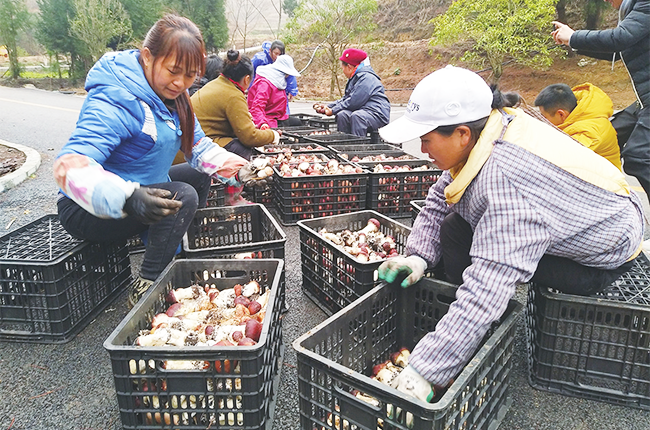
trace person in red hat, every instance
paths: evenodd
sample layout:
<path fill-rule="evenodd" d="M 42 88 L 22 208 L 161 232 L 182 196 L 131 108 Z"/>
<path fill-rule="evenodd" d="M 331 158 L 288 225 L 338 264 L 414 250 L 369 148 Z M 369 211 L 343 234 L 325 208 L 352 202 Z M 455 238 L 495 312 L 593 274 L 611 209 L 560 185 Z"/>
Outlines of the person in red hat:
<path fill-rule="evenodd" d="M 338 131 L 359 136 L 366 136 L 368 132 L 375 131 L 389 123 L 390 113 L 390 103 L 385 94 L 384 88 L 380 78 L 366 60 L 368 56 L 363 50 L 352 48 L 344 50 L 340 58 L 343 72 L 348 80 L 346 85 L 344 97 L 327 105 L 320 103 L 314 104 L 314 108 L 317 112 L 330 116 L 335 114 L 336 118 Z"/>

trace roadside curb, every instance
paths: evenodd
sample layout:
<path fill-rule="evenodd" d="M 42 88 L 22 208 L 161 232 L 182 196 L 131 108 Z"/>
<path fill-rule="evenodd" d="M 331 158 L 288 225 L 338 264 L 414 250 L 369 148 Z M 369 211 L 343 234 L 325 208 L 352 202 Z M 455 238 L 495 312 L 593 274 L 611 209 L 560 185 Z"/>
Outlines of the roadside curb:
<path fill-rule="evenodd" d="M 8 142 L 0 139 L 0 144 L 16 149 L 22 152 L 26 155 L 26 159 L 22 166 L 15 171 L 0 177 L 0 193 L 14 187 L 22 182 L 34 173 L 35 173 L 41 163 L 41 156 L 36 150 L 22 145 Z"/>

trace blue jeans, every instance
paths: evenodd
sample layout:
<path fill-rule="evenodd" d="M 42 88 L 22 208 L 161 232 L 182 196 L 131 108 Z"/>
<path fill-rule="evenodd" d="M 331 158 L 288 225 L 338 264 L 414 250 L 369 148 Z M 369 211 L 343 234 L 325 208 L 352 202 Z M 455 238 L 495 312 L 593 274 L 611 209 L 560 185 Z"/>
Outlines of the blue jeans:
<path fill-rule="evenodd" d="M 156 224 L 148 225 L 142 224 L 130 216 L 120 219 L 103 219 L 92 215 L 70 199 L 64 196 L 57 203 L 60 222 L 69 233 L 78 238 L 94 242 L 120 242 L 148 230 L 148 239 L 144 256 L 139 275 L 144 279 L 155 280 L 173 258 L 182 239 L 194 217 L 197 208 L 206 206 L 207 198 L 211 183 L 211 178 L 191 168 L 186 162 L 170 167 L 169 174 L 172 181 L 164 183 L 148 185 L 148 187 L 165 189 L 176 195 L 175 199 L 184 203 L 177 213 L 164 218 Z"/>

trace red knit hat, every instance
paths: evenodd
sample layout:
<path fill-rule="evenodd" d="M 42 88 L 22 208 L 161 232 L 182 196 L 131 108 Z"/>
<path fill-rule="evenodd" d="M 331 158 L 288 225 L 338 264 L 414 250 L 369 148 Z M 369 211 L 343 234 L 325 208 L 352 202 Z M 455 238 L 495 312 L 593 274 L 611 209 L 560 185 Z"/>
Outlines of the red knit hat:
<path fill-rule="evenodd" d="M 361 49 L 350 48 L 343 51 L 343 53 L 339 59 L 344 62 L 354 66 L 357 66 L 367 58 L 367 53 Z"/>

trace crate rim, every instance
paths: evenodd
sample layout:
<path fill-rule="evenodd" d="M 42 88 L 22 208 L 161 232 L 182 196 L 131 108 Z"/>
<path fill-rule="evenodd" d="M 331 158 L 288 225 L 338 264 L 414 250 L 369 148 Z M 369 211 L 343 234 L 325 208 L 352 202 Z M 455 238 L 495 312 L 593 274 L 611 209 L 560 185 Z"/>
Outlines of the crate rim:
<path fill-rule="evenodd" d="M 216 358 L 228 352 L 228 358 L 232 357 L 232 353 L 256 351 L 266 346 L 266 342 L 271 324 L 272 312 L 267 312 L 262 323 L 263 327 L 258 344 L 251 346 L 231 346 L 181 347 L 169 346 L 145 347 L 133 345 L 123 345 L 114 343 L 115 338 L 123 331 L 127 323 L 137 315 L 141 310 L 147 297 L 149 297 L 159 284 L 161 279 L 177 265 L 186 264 L 215 264 L 223 261 L 232 262 L 238 262 L 252 265 L 259 262 L 277 262 L 274 279 L 279 282 L 284 265 L 284 259 L 263 258 L 265 259 L 240 260 L 232 259 L 181 259 L 173 260 L 165 269 L 144 295 L 127 314 L 103 343 L 103 347 L 110 353 L 116 353 L 130 351 L 135 348 L 139 351 L 145 353 L 158 353 L 163 351 L 168 355 L 181 358 L 187 358 L 188 352 L 198 354 L 214 354 Z M 267 303 L 273 303 L 276 299 L 278 288 L 272 289 Z"/>
<path fill-rule="evenodd" d="M 387 259 L 363 262 L 359 261 L 353 256 L 347 253 L 342 246 L 336 244 L 322 237 L 318 232 L 304 223 L 316 222 L 339 217 L 345 217 L 353 214 L 357 215 L 362 214 L 374 215 L 371 217 L 379 218 L 407 229 L 410 232 L 412 228 L 394 219 L 373 210 L 367 209 L 364 210 L 356 211 L 348 213 L 310 219 L 300 220 L 296 223 L 300 229 L 304 229 L 309 233 L 318 237 L 327 242 L 327 244 L 332 246 L 337 250 L 343 253 L 345 257 L 348 257 L 357 263 L 363 265 L 376 265 L 377 263 L 381 263 L 387 260 Z"/>
<path fill-rule="evenodd" d="M 513 307 L 512 312 L 505 318 L 494 332 L 487 340 L 474 354 L 472 358 L 466 365 L 440 400 L 435 403 L 428 403 L 416 398 L 408 398 L 401 392 L 396 389 L 381 383 L 318 354 L 302 346 L 302 342 L 323 329 L 343 315 L 350 312 L 384 288 L 403 289 L 399 285 L 382 282 L 347 306 L 334 314 L 321 323 L 299 337 L 292 342 L 292 346 L 298 355 L 303 354 L 313 361 L 323 363 L 343 376 L 352 379 L 356 384 L 370 386 L 374 389 L 386 390 L 390 395 L 410 401 L 423 410 L 431 412 L 445 411 L 454 400 L 455 394 L 466 386 L 469 375 L 468 367 L 475 368 L 485 357 L 498 341 L 502 339 L 510 328 L 520 317 L 524 306 L 512 298 L 508 301 Z M 458 287 L 445 281 L 434 280 L 437 282 L 448 287 Z"/>
<path fill-rule="evenodd" d="M 648 310 L 648 305 L 625 302 L 617 300 L 611 300 L 604 297 L 596 296 L 583 296 L 568 294 L 560 292 L 550 292 L 548 287 L 531 282 L 529 288 L 536 286 L 538 291 L 548 300 L 559 301 L 566 301 L 577 304 L 592 306 L 597 305 L 608 306 L 608 305 L 636 311 L 647 312 Z"/>
<path fill-rule="evenodd" d="M 74 236 L 70 235 L 75 241 L 79 241 L 79 243 L 55 259 L 43 260 L 10 259 L 9 258 L 0 257 L 0 264 L 18 264 L 30 266 L 42 266 L 45 264 L 58 264 L 84 247 L 91 245 L 93 242 L 76 238 Z M 0 237 L 0 240 L 11 237 L 16 234 L 20 233 L 29 227 L 47 218 L 49 222 L 53 218 L 58 221 L 58 214 L 47 214 L 14 230 Z"/>
<path fill-rule="evenodd" d="M 183 235 L 182 246 L 184 252 L 192 254 L 204 254 L 216 248 L 221 252 L 226 253 L 229 251 L 235 251 L 243 246 L 250 246 L 283 244 L 286 243 L 287 238 L 286 234 L 282 229 L 276 220 L 271 214 L 264 204 L 254 203 L 253 204 L 240 206 L 230 206 L 206 208 L 198 209 L 193 217 L 200 215 L 202 211 L 213 211 L 226 208 L 251 208 L 255 206 L 259 207 L 262 212 L 268 217 L 270 221 L 281 237 L 279 239 L 263 241 L 252 243 L 221 246 L 209 248 L 194 249 L 190 249 L 187 232 Z"/>

